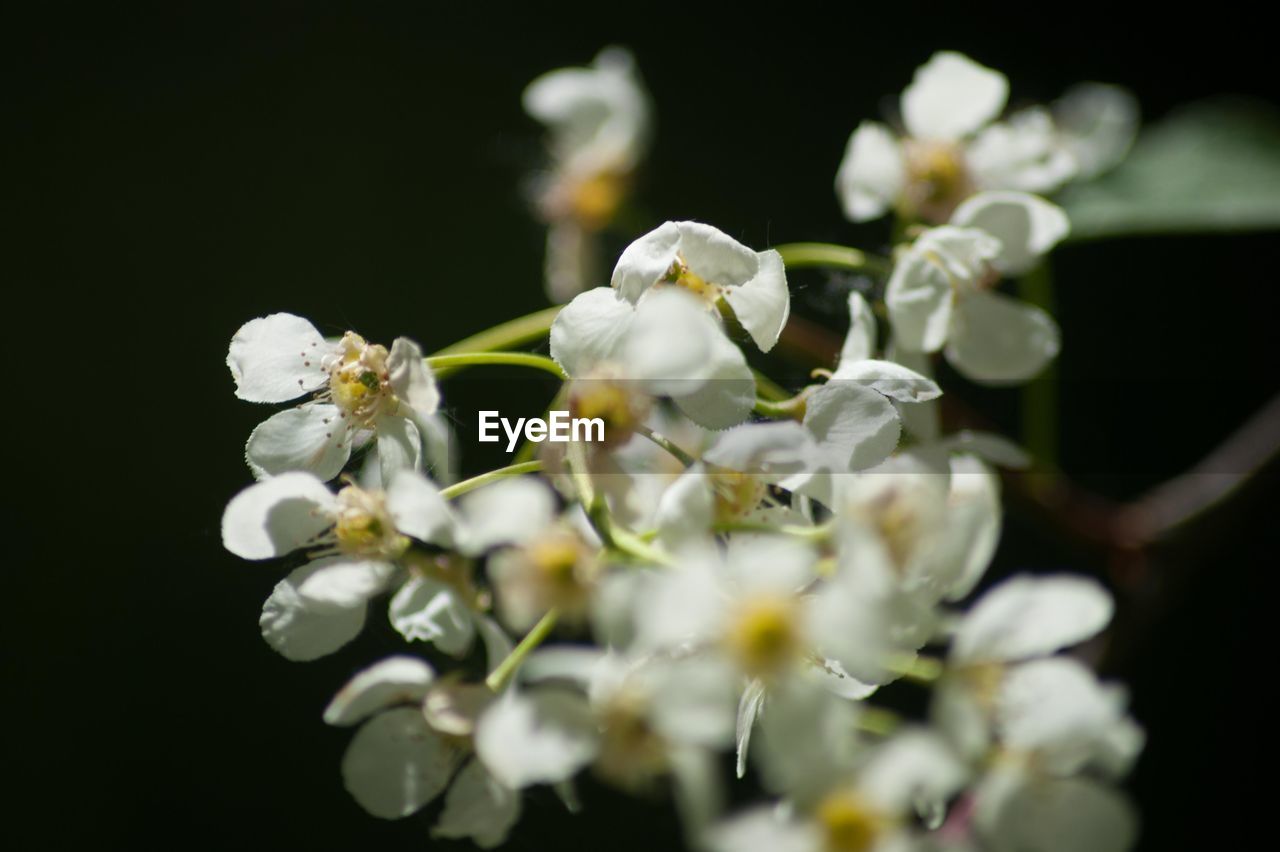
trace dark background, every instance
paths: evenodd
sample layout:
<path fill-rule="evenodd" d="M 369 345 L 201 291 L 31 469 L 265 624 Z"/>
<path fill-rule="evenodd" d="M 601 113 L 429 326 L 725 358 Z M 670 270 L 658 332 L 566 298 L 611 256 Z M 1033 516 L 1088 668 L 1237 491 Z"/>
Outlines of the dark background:
<path fill-rule="evenodd" d="M 1010 75 L 1014 103 L 1051 99 L 1076 80 L 1098 79 L 1132 87 L 1150 119 L 1192 99 L 1229 91 L 1274 101 L 1278 95 L 1269 34 L 1229 17 L 1184 22 L 1162 12 L 1136 28 L 1111 11 L 1028 6 L 1014 13 L 898 6 L 890 13 L 789 3 L 766 14 L 674 4 L 444 13 L 423 3 L 353 9 L 281 3 L 49 5 L 5 25 L 6 134 L 8 395 L 12 453 L 4 639 L 6 769 L 19 797 L 4 831 L 21 848 L 191 846 L 310 849 L 426 846 L 435 812 L 393 824 L 366 817 L 343 791 L 337 765 L 350 732 L 325 728 L 319 711 L 350 674 L 396 645 L 373 609 L 368 634 L 340 654 L 312 664 L 288 664 L 259 639 L 255 620 L 278 571 L 241 562 L 220 549 L 217 523 L 226 500 L 251 480 L 241 460 L 243 439 L 267 411 L 234 399 L 224 360 L 228 338 L 245 319 L 283 309 L 309 317 L 326 333 L 353 327 L 375 341 L 407 333 L 431 351 L 494 322 L 541 307 L 541 228 L 531 220 L 519 185 L 541 160 L 540 131 L 518 107 L 524 83 L 548 68 L 587 62 L 606 43 L 631 45 L 657 104 L 658 134 L 637 198 L 636 233 L 667 218 L 707 220 L 755 247 L 806 238 L 877 246 L 884 231 L 843 222 L 830 185 L 847 137 L 860 118 L 878 116 L 934 49 L 957 48 Z M 1275 392 L 1272 319 L 1278 252 L 1274 235 L 1133 240 L 1065 247 L 1055 257 L 1063 329 L 1063 459 L 1103 493 L 1129 497 L 1197 459 Z M 1259 630 L 1263 575 L 1275 565 L 1274 470 L 1231 508 L 1160 550 L 1141 583 L 1121 590 L 1121 652 L 1107 656 L 1107 673 L 1127 680 L 1151 742 L 1129 785 L 1146 818 L 1143 849 L 1222 848 L 1252 816 L 1239 797 L 1254 785 L 1236 764 L 1260 759 L 1265 736 L 1249 709 L 1269 703 L 1257 684 L 1272 671 Z M 570 819 L 545 790 L 529 794 L 511 849 L 672 848 L 679 836 L 665 800 L 629 801 L 587 784 L 587 813 Z M 1095 552 L 1068 544 L 1012 507 L 994 572 L 1071 569 L 1106 577 L 1114 565 Z M 539 379 L 496 372 L 445 387 L 472 473 L 502 459 L 479 453 L 468 435 L 478 404 L 535 409 L 551 391 Z M 843 331 L 842 281 L 819 274 L 795 275 L 796 312 Z M 1015 397 L 957 388 L 1007 420 Z"/>

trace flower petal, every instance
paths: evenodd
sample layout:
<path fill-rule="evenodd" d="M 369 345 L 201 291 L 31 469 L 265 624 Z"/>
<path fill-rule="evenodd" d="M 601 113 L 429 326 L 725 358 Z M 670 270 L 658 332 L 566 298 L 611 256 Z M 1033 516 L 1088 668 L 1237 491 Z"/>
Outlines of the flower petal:
<path fill-rule="evenodd" d="M 994 292 L 979 292 L 970 294 L 958 301 L 946 350 L 947 359 L 962 374 L 971 380 L 996 384 L 1021 382 L 1036 376 L 1060 351 L 1060 335 L 1058 326 L 1049 314 L 1034 305 Z"/>
<path fill-rule="evenodd" d="M 892 207 L 903 191 L 906 180 L 906 171 L 901 144 L 888 128 L 879 122 L 863 121 L 850 137 L 836 176 L 836 190 L 845 215 L 850 221 L 861 222 L 879 217 Z"/>
<path fill-rule="evenodd" d="M 376 420 L 376 446 L 381 482 L 391 482 L 398 472 L 416 470 L 422 468 L 422 439 L 418 428 L 410 418 L 390 415 L 383 415 Z"/>
<path fill-rule="evenodd" d="M 246 460 L 255 477 L 262 479 L 289 471 L 307 471 L 326 481 L 338 475 L 350 457 L 351 437 L 337 407 L 333 405 L 313 403 L 279 412 L 260 424 L 251 434 L 246 445 Z"/>
<path fill-rule="evenodd" d="M 1005 275 L 1018 275 L 1030 269 L 1068 234 L 1070 227 L 1066 213 L 1060 208 L 1037 196 L 1022 192 L 993 191 L 980 193 L 969 198 L 958 207 L 951 218 L 951 224 L 985 231 L 1000 241 L 1000 252 L 991 262 Z"/>
<path fill-rule="evenodd" d="M 387 507 L 397 530 L 422 542 L 448 546 L 452 543 L 457 520 L 452 510 L 436 488 L 425 476 L 413 470 L 402 470 L 394 474 L 386 491 Z"/>
<path fill-rule="evenodd" d="M 568 779 L 595 756 L 597 745 L 596 730 L 584 698 L 576 694 L 557 689 L 539 689 L 525 694 L 510 690 L 506 692 L 486 710 L 477 724 L 474 742 L 477 754 L 497 779 L 506 786 L 517 789 L 536 783 L 548 783 Z"/>
<path fill-rule="evenodd" d="M 408 641 L 425 641 L 433 644 L 443 652 L 458 658 L 466 653 L 474 638 L 476 627 L 472 611 L 451 586 L 423 577 L 413 577 L 399 589 L 390 602 L 389 615 L 393 627 Z"/>
<path fill-rule="evenodd" d="M 966 161 L 979 185 L 991 189 L 1001 189 L 1040 193 L 1051 192 L 1073 177 L 1076 170 L 1075 160 L 1063 144 L 1047 111 L 1041 107 L 1023 109 L 1007 121 L 986 127 L 966 148 Z"/>
<path fill-rule="evenodd" d="M 549 526 L 555 515 L 555 498 L 551 489 L 536 477 L 519 476 L 507 478 L 467 494 L 458 502 L 465 530 L 464 549 L 470 553 L 479 553 L 499 545 L 518 544 L 531 539 Z"/>
<path fill-rule="evenodd" d="M 279 556 L 306 545 L 332 525 L 336 498 L 318 478 L 306 472 L 290 472 L 252 485 L 244 489 L 229 502 L 222 519 L 222 540 L 225 548 L 241 558 L 258 560 Z"/>
<path fill-rule="evenodd" d="M 870 305 L 862 294 L 855 290 L 850 292 L 848 302 L 850 317 L 850 327 L 843 343 L 838 363 L 841 367 L 874 357 L 878 331 L 877 321 Z"/>
<path fill-rule="evenodd" d="M 924 402 L 938 398 L 943 393 L 935 381 L 892 361 L 865 359 L 842 364 L 832 376 L 832 381 L 846 381 L 859 383 L 899 402 L 911 403 Z"/>
<path fill-rule="evenodd" d="M 616 359 L 633 317 L 633 307 L 609 287 L 597 287 L 578 295 L 559 312 L 552 325 L 550 333 L 550 354 L 570 376 L 581 376 L 600 363 Z"/>
<path fill-rule="evenodd" d="M 321 362 L 332 348 L 308 320 L 286 313 L 279 313 L 248 321 L 232 337 L 227 360 L 227 364 L 235 381 L 237 398 L 253 402 L 285 402 L 322 386 L 329 378 Z"/>
<path fill-rule="evenodd" d="M 902 92 L 901 107 L 903 120 L 910 135 L 920 139 L 955 140 L 974 132 L 999 114 L 1005 106 L 1008 94 L 1008 79 L 999 72 L 981 65 L 956 52 L 945 51 L 934 54 L 928 62 L 916 70 L 912 83 Z"/>
<path fill-rule="evenodd" d="M 1007 661 L 1049 654 L 1087 639 L 1102 630 L 1110 620 L 1113 612 L 1113 602 L 1108 592 L 1094 580 L 1075 576 L 1032 577 L 1023 575 L 1007 580 L 988 591 L 963 618 L 957 631 L 951 653 L 952 659 L 960 662 Z"/>
<path fill-rule="evenodd" d="M 758 268 L 752 277 L 735 286 L 728 286 L 723 295 L 733 311 L 736 318 L 763 352 L 769 352 L 777 342 L 789 316 L 790 304 L 789 291 L 782 257 L 778 252 L 770 250 L 756 254 Z"/>
<path fill-rule="evenodd" d="M 260 626 L 264 639 L 281 655 L 292 661 L 310 661 L 334 652 L 359 634 L 365 622 L 366 608 L 363 604 L 347 609 L 318 605 L 302 597 L 297 589 L 315 569 L 313 565 L 305 565 L 295 570 L 277 585 L 264 604 L 260 620 Z"/>
<path fill-rule="evenodd" d="M 394 341 L 387 360 L 390 385 L 400 402 L 409 407 L 417 418 L 426 418 L 436 413 L 441 397 L 432 372 L 425 362 L 420 346 L 407 338 L 401 337 Z"/>
<path fill-rule="evenodd" d="M 1131 92 L 1118 86 L 1095 83 L 1084 83 L 1074 86 L 1053 104 L 1054 123 L 1059 132 L 1062 143 L 1076 160 L 1078 178 L 1089 179 L 1104 173 L 1124 159 L 1136 137 L 1140 120 L 1138 102 Z"/>
<path fill-rule="evenodd" d="M 342 762 L 342 774 L 346 789 L 367 812 L 383 819 L 398 819 L 414 813 L 443 791 L 457 763 L 457 752 L 429 728 L 420 710 L 411 708 L 397 708 L 376 715 L 361 727 L 346 750 Z"/>
<path fill-rule="evenodd" d="M 804 425 L 813 435 L 829 469 L 836 472 L 865 469 L 878 464 L 890 455 L 896 447 L 900 434 L 900 424 L 896 411 L 888 400 L 878 392 L 859 383 L 831 381 L 812 392 L 806 402 Z"/>
<path fill-rule="evenodd" d="M 359 672 L 340 690 L 324 711 L 323 718 L 327 724 L 338 726 L 351 726 L 377 712 L 398 704 L 421 704 L 434 678 L 434 671 L 426 662 L 418 658 L 400 655 L 385 659 Z"/>
<path fill-rule="evenodd" d="M 632 304 L 637 304 L 644 293 L 668 273 L 677 259 L 682 237 L 680 223 L 666 222 L 660 226 L 631 243 L 621 254 L 611 277 L 611 285 L 618 295 Z"/>
<path fill-rule="evenodd" d="M 504 786 L 486 771 L 481 761 L 472 759 L 454 778 L 446 796 L 444 810 L 431 832 L 432 836 L 456 839 L 471 839 L 482 848 L 488 849 L 501 845 L 520 816 L 521 808 L 521 797 L 519 793 Z"/>
<path fill-rule="evenodd" d="M 383 590 L 396 570 L 395 565 L 384 560 L 355 558 L 347 556 L 335 556 L 313 561 L 309 567 L 314 569 L 297 584 L 297 591 L 302 598 L 317 605 L 348 609 L 362 604 Z"/>
<path fill-rule="evenodd" d="M 886 289 L 885 300 L 893 333 L 894 347 L 910 352 L 934 352 L 942 347 L 948 337 L 954 301 L 952 281 L 946 269 L 931 254 L 912 248 L 896 263 Z"/>

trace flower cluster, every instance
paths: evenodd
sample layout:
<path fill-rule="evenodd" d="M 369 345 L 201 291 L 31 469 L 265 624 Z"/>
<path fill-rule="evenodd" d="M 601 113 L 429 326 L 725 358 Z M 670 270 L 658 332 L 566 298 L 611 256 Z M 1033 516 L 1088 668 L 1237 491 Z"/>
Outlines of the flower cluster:
<path fill-rule="evenodd" d="M 692 847 L 712 850 L 1127 849 L 1137 832 L 1134 812 L 1116 787 L 1144 744 L 1119 687 L 1102 682 L 1069 651 L 1107 628 L 1114 604 L 1096 580 L 1068 575 L 987 577 L 1001 532 L 1000 467 L 1026 464 L 1026 454 L 1001 436 L 943 429 L 932 365 L 939 354 L 970 380 L 1003 385 L 1031 379 L 1059 353 L 1059 329 L 1046 311 L 999 292 L 1003 280 L 1031 271 L 1070 231 L 1065 212 L 1036 194 L 1123 155 L 1124 97 L 1102 86 L 1074 96 L 1075 124 L 1034 109 L 993 124 L 1006 99 L 1004 76 L 947 52 L 925 64 L 901 99 L 906 137 L 869 122 L 856 131 L 838 179 L 847 214 L 860 220 L 893 209 L 909 238 L 880 260 L 846 248 L 874 284 L 848 293 L 849 329 L 839 356 L 796 391 L 783 391 L 750 365 L 786 337 L 791 310 L 789 246 L 757 252 L 704 222 L 667 222 L 635 240 L 618 258 L 609 285 L 579 290 L 546 327 L 552 357 L 492 350 L 430 357 L 406 337 L 385 348 L 350 332 L 327 340 L 305 319 L 282 313 L 250 321 L 232 337 L 228 362 L 240 399 L 268 403 L 310 398 L 269 418 L 250 435 L 245 458 L 258 481 L 230 500 L 221 525 L 225 547 L 245 560 L 280 560 L 289 569 L 264 604 L 260 626 L 267 643 L 286 658 L 305 661 L 336 651 L 363 630 L 371 602 L 381 599 L 408 652 L 368 666 L 336 694 L 324 721 L 357 728 L 341 766 L 347 790 L 374 817 L 403 818 L 444 796 L 433 832 L 495 847 L 520 817 L 523 789 L 548 784 L 574 809 L 573 781 L 583 770 L 630 794 L 672 792 Z M 627 55 L 606 51 L 591 68 L 553 72 L 529 86 L 525 106 L 553 127 L 557 177 L 544 196 L 550 219 L 584 225 L 610 213 L 616 181 L 633 169 L 649 116 Z M 604 441 L 525 447 L 514 465 L 450 484 L 437 381 L 459 366 L 529 365 L 564 378 L 557 400 L 605 421 Z M 769 801 L 728 811 L 717 756 L 734 751 L 738 777 L 754 770 Z M 904 716 L 883 693 L 897 680 L 930 689 L 927 712 Z"/>

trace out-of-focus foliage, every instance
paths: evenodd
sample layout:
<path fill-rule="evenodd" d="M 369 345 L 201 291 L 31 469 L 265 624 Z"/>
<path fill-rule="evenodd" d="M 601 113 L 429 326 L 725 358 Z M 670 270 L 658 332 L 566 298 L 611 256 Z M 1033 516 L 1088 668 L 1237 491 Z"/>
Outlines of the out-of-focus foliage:
<path fill-rule="evenodd" d="M 1187 105 L 1142 132 L 1128 156 L 1117 168 L 1093 182 L 1069 186 L 1058 198 L 1072 222 L 1071 240 L 1145 234 L 1262 230 L 1280 227 L 1280 113 L 1268 104 L 1240 99 L 1214 99 Z"/>

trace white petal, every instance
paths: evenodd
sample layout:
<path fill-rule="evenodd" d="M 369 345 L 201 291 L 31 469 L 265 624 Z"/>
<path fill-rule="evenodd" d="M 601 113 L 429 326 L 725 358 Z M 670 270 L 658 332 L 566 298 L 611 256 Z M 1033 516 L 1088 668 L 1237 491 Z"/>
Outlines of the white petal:
<path fill-rule="evenodd" d="M 1005 122 L 992 125 L 983 130 L 966 148 L 965 159 L 978 185 L 988 189 L 1004 189 L 1047 194 L 1056 189 L 1076 174 L 1076 163 L 1057 133 L 1048 112 L 1041 107 L 1023 109 Z"/>
<path fill-rule="evenodd" d="M 946 599 L 954 602 L 968 595 L 981 579 L 995 553 L 999 541 L 1002 521 L 998 477 L 974 456 L 958 455 L 950 460 L 950 477 L 949 510 L 940 546 L 960 567 L 957 577 L 946 590 Z"/>
<path fill-rule="evenodd" d="M 801 472 L 811 463 L 816 446 L 812 434 L 799 423 L 790 420 L 775 422 L 747 423 L 718 434 L 714 443 L 703 455 L 704 461 L 729 470 L 772 477 Z"/>
<path fill-rule="evenodd" d="M 878 328 L 873 310 L 863 295 L 855 290 L 850 292 L 848 300 L 850 319 L 850 327 L 843 343 L 838 363 L 842 367 L 867 359 L 873 358 L 875 354 Z"/>
<path fill-rule="evenodd" d="M 633 317 L 633 307 L 612 289 L 605 287 L 597 287 L 578 295 L 557 314 L 550 331 L 550 354 L 571 377 L 583 375 L 602 362 L 616 359 Z"/>
<path fill-rule="evenodd" d="M 964 617 L 958 629 L 952 651 L 952 658 L 959 662 L 1006 661 L 1048 654 L 1082 641 L 1101 631 L 1112 618 L 1113 604 L 1110 594 L 1095 581 L 1081 577 L 1063 575 L 1043 577 L 1017 576 L 1003 582 L 986 593 Z"/>
<path fill-rule="evenodd" d="M 668 742 L 719 749 L 729 745 L 733 738 L 739 676 L 721 657 L 702 655 L 650 664 L 641 671 L 642 681 L 653 698 L 650 710 L 650 720 L 655 730 Z"/>
<path fill-rule="evenodd" d="M 330 654 L 356 637 L 363 628 L 366 612 L 365 604 L 346 609 L 318 605 L 301 597 L 297 589 L 315 570 L 314 565 L 306 565 L 296 570 L 278 584 L 264 604 L 260 620 L 260 626 L 264 639 L 281 655 L 293 661 L 309 661 Z"/>
<path fill-rule="evenodd" d="M 475 621 L 470 609 L 452 587 L 424 577 L 413 577 L 399 589 L 390 602 L 389 614 L 393 627 L 408 641 L 423 641 L 431 643 L 449 655 L 459 657 L 466 653 L 475 635 Z"/>
<path fill-rule="evenodd" d="M 443 791 L 457 762 L 457 753 L 429 728 L 419 709 L 399 708 L 379 714 L 363 725 L 352 740 L 342 759 L 342 773 L 345 787 L 362 807 L 372 815 L 386 819 L 396 819 L 410 815 L 432 800 Z"/>
<path fill-rule="evenodd" d="M 941 738 L 924 730 L 908 730 L 894 736 L 874 753 L 862 770 L 859 787 L 890 813 L 905 814 L 921 799 L 933 802 L 944 802 L 964 785 L 968 774 L 960 760 Z"/>
<path fill-rule="evenodd" d="M 415 471 L 399 471 L 392 478 L 386 492 L 387 507 L 397 530 L 403 534 L 411 536 L 423 542 L 447 546 L 452 543 L 453 531 L 457 521 L 450 507 L 433 484 L 423 475 Z"/>
<path fill-rule="evenodd" d="M 997 116 L 1005 106 L 1008 93 L 1008 79 L 999 72 L 976 63 L 959 53 L 944 51 L 935 54 L 926 64 L 917 69 L 912 82 L 904 91 L 901 98 L 902 115 L 906 128 L 913 137 L 924 139 L 952 140 L 970 134 Z"/>
<path fill-rule="evenodd" d="M 879 687 L 875 684 L 863 683 L 849 674 L 837 660 L 824 658 L 816 661 L 805 670 L 806 674 L 816 681 L 825 689 L 833 694 L 845 699 L 856 700 L 864 699 L 875 693 Z"/>
<path fill-rule="evenodd" d="M 676 547 L 681 542 L 706 536 L 710 533 L 715 513 L 715 503 L 711 483 L 702 465 L 696 464 L 679 476 L 663 493 L 658 505 L 654 521 L 660 538 L 667 547 Z"/>
<path fill-rule="evenodd" d="M 441 397 L 432 372 L 424 360 L 422 351 L 418 344 L 402 336 L 394 341 L 387 360 L 390 385 L 400 402 L 409 407 L 417 418 L 426 418 L 436 413 Z"/>
<path fill-rule="evenodd" d="M 891 208 L 901 194 L 906 180 L 906 170 L 900 143 L 887 127 L 877 122 L 863 121 L 850 137 L 836 177 L 836 190 L 846 217 L 855 223 L 879 217 Z"/>
<path fill-rule="evenodd" d="M 728 286 L 723 296 L 732 308 L 736 318 L 759 348 L 765 352 L 770 351 L 776 343 L 788 319 L 790 306 L 789 291 L 782 257 L 778 252 L 771 250 L 757 253 L 757 270 L 753 276 L 740 284 Z"/>
<path fill-rule="evenodd" d="M 821 852 L 824 845 L 820 834 L 813 826 L 785 820 L 771 807 L 758 806 L 721 822 L 710 831 L 706 839 L 707 847 L 714 852 Z"/>
<path fill-rule="evenodd" d="M 278 313 L 250 321 L 241 327 L 232 338 L 227 361 L 236 385 L 236 397 L 253 402 L 284 402 L 321 387 L 328 377 L 320 361 L 333 349 L 308 320 L 286 313 Z"/>
<path fill-rule="evenodd" d="M 502 544 L 517 544 L 528 540 L 546 529 L 553 520 L 555 511 L 555 498 L 549 487 L 535 477 L 517 476 L 507 478 L 469 493 L 460 499 L 460 511 L 466 531 L 464 546 L 468 552 L 477 553 Z"/>
<path fill-rule="evenodd" d="M 652 392 L 677 396 L 691 393 L 712 375 L 716 365 L 713 360 L 719 352 L 719 340 L 727 340 L 708 312 L 693 296 L 681 290 L 665 288 L 646 297 L 636 309 L 634 319 L 625 342 L 624 359 L 630 371 L 636 378 L 646 382 Z"/>
<path fill-rule="evenodd" d="M 763 681 L 753 678 L 747 685 L 740 697 L 736 718 L 735 734 L 736 744 L 736 776 L 742 779 L 745 775 L 751 734 L 764 702 L 766 694 L 766 687 Z"/>
<path fill-rule="evenodd" d="M 1132 848 L 1137 838 L 1137 818 L 1132 807 L 1122 794 L 1094 781 L 1082 778 L 1056 780 L 1045 779 L 1034 783 L 1008 784 L 999 795 L 992 795 L 994 785 L 986 784 L 980 789 L 974 815 L 976 826 L 986 844 L 993 852 L 1020 852 L 1029 848 L 1043 852 L 1124 852 Z"/>
<path fill-rule="evenodd" d="M 636 304 L 644 293 L 658 281 L 667 275 L 677 258 L 681 241 L 681 230 L 678 223 L 666 222 L 658 228 L 634 241 L 624 250 L 615 267 L 611 280 L 611 287 L 628 302 Z"/>
<path fill-rule="evenodd" d="M 1006 191 L 989 191 L 972 196 L 958 207 L 951 218 L 951 225 L 981 229 L 999 240 L 1001 245 L 1000 253 L 991 262 L 1002 272 L 1009 275 L 1020 274 L 1030 269 L 1069 233 L 1070 225 L 1065 212 L 1057 206 L 1029 193 Z"/>
<path fill-rule="evenodd" d="M 1034 305 L 994 292 L 970 293 L 958 302 L 945 355 L 959 372 L 974 381 L 993 383 L 1021 382 L 1034 377 L 1057 355 L 1060 348 L 1060 335 L 1057 325 L 1049 314 Z"/>
<path fill-rule="evenodd" d="M 480 636 L 485 649 L 487 665 L 486 672 L 492 672 L 512 651 L 514 647 L 512 640 L 498 623 L 488 616 L 481 614 L 476 614 L 474 618 L 477 631 Z"/>
<path fill-rule="evenodd" d="M 894 362 L 874 359 L 866 359 L 841 365 L 832 376 L 832 381 L 846 381 L 859 383 L 897 401 L 911 403 L 925 402 L 940 397 L 943 392 L 933 380 Z"/>
<path fill-rule="evenodd" d="M 256 477 L 263 478 L 294 470 L 307 471 L 326 481 L 338 475 L 350 456 L 351 440 L 344 420 L 339 417 L 339 408 L 328 404 L 308 404 L 279 412 L 260 424 L 251 434 L 246 445 L 246 460 Z"/>
<path fill-rule="evenodd" d="M 596 734 L 584 698 L 561 690 L 541 689 L 533 694 L 521 694 L 511 689 L 489 707 L 478 722 L 475 737 L 476 752 L 489 770 L 506 786 L 517 789 L 536 783 L 549 783 L 569 778 L 594 757 L 596 750 Z"/>
<path fill-rule="evenodd" d="M 814 436 L 820 451 L 829 461 L 831 470 L 839 472 L 869 468 L 883 461 L 896 448 L 900 432 L 900 425 L 896 411 L 885 397 L 873 390 L 858 383 L 846 382 L 829 382 L 810 394 L 807 400 L 804 425 Z"/>
<path fill-rule="evenodd" d="M 282 555 L 306 545 L 333 524 L 332 512 L 337 499 L 321 481 L 309 473 L 291 472 L 257 483 L 244 489 L 229 502 L 222 519 L 222 541 L 227 550 L 245 559 L 265 559 Z"/>
<path fill-rule="evenodd" d="M 310 566 L 313 570 L 297 585 L 298 594 L 304 599 L 318 605 L 347 609 L 364 604 L 370 598 L 382 591 L 397 569 L 393 564 L 384 560 L 356 558 L 345 556 L 335 556 L 313 561 Z"/>
<path fill-rule="evenodd" d="M 339 691 L 324 712 L 323 719 L 329 725 L 350 726 L 377 712 L 398 704 L 421 704 L 434 678 L 434 670 L 424 661 L 416 657 L 394 656 L 383 660 L 361 671 Z"/>
<path fill-rule="evenodd" d="M 390 482 L 399 471 L 416 470 L 422 468 L 422 439 L 418 428 L 410 418 L 390 415 L 383 415 L 376 420 L 376 449 L 378 458 L 380 477 L 383 482 Z"/>
<path fill-rule="evenodd" d="M 755 403 L 755 378 L 740 350 L 717 331 L 718 338 L 711 359 L 712 371 L 706 381 L 690 393 L 673 394 L 673 398 L 682 413 L 699 426 L 714 430 L 725 429 L 742 423 L 747 420 Z"/>
<path fill-rule="evenodd" d="M 520 794 L 502 785 L 486 771 L 480 760 L 472 760 L 455 776 L 446 796 L 444 810 L 431 833 L 433 837 L 460 839 L 470 838 L 481 848 L 489 849 L 501 845 L 519 817 L 521 810 Z"/>
<path fill-rule="evenodd" d="M 949 452 L 960 453 L 969 453 L 976 457 L 996 466 L 1019 470 L 1028 468 L 1033 461 L 1027 451 L 998 433 L 962 430 L 948 436 L 940 442 Z"/>
<path fill-rule="evenodd" d="M 885 300 L 893 333 L 894 347 L 911 352 L 934 352 L 941 348 L 947 339 L 954 302 L 952 281 L 945 267 L 938 263 L 933 255 L 913 247 L 896 263 L 886 289 Z"/>
<path fill-rule="evenodd" d="M 550 301 L 559 304 L 567 303 L 602 278 L 599 268 L 600 245 L 594 231 L 589 231 L 580 223 L 571 219 L 558 219 L 548 224 L 543 270 L 546 293 Z"/>
<path fill-rule="evenodd" d="M 1053 104 L 1054 123 L 1060 134 L 1063 144 L 1076 161 L 1078 177 L 1086 179 L 1098 176 L 1123 160 L 1137 135 L 1140 117 L 1138 103 L 1132 93 L 1122 87 L 1097 83 L 1084 83 L 1074 86 Z"/>

